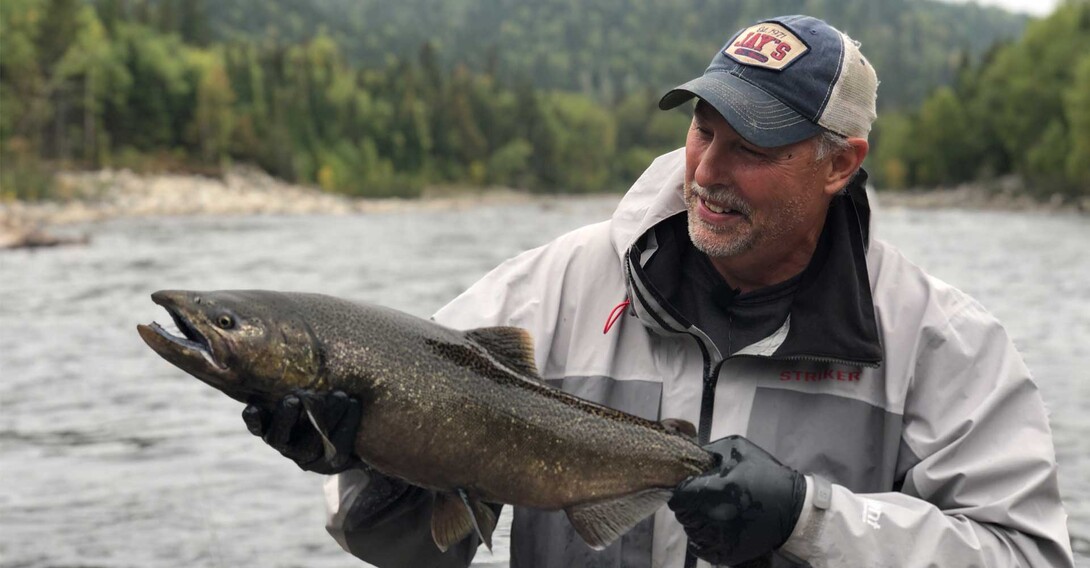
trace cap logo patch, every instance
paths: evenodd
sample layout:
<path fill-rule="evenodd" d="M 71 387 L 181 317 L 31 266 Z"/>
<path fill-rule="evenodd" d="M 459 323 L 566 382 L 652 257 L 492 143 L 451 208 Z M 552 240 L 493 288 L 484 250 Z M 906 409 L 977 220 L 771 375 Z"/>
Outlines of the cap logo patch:
<path fill-rule="evenodd" d="M 722 52 L 727 56 L 744 65 L 762 67 L 775 70 L 781 70 L 808 51 L 808 47 L 792 32 L 780 24 L 772 23 L 762 23 L 750 27 L 741 32 L 733 42 Z"/>

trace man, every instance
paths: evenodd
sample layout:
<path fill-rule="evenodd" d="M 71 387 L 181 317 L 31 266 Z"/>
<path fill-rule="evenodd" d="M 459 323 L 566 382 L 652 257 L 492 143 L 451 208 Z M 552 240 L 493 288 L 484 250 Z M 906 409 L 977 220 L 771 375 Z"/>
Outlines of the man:
<path fill-rule="evenodd" d="M 721 457 L 713 470 L 682 483 L 666 507 L 601 552 L 585 546 L 561 513 L 515 509 L 512 531 L 512 567 L 692 566 L 698 558 L 717 564 L 767 566 L 1070 566 L 1073 562 L 1057 486 L 1055 458 L 1046 413 L 1030 375 L 1001 326 L 975 301 L 910 264 L 888 245 L 871 238 L 862 164 L 875 111 L 877 76 L 851 39 L 818 19 L 792 15 L 761 22 L 734 35 L 701 76 L 667 93 L 659 104 L 664 110 L 697 98 L 685 149 L 658 158 L 628 192 L 610 221 L 580 229 L 504 263 L 435 315 L 435 321 L 458 329 L 510 324 L 531 330 L 543 378 L 570 392 L 649 419 L 679 418 L 697 422 L 699 442 Z M 330 404 L 322 419 L 344 434 L 339 464 L 320 459 L 311 427 L 298 413 L 299 394 L 270 417 L 248 408 L 246 423 L 306 469 L 344 471 L 329 481 L 330 531 L 347 550 L 379 566 L 466 566 L 478 543 L 472 538 L 442 555 L 429 540 L 431 493 L 346 463 L 361 407 L 344 396 L 318 397 Z M 613 305 L 626 306 L 624 316 L 601 329 Z"/>

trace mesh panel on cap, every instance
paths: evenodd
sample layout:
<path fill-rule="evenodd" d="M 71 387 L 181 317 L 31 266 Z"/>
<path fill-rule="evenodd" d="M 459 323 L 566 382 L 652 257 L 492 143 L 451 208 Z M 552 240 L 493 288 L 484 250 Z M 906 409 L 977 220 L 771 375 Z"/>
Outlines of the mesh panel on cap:
<path fill-rule="evenodd" d="M 844 45 L 841 75 L 833 88 L 829 101 L 817 123 L 823 127 L 836 133 L 850 137 L 866 138 L 876 117 L 876 102 L 878 81 L 874 69 L 861 53 L 856 42 L 841 32 Z"/>

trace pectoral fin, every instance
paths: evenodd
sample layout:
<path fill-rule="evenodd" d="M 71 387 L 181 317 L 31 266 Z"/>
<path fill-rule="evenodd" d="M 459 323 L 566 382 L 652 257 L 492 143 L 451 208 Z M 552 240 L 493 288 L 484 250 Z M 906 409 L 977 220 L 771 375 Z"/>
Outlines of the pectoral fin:
<path fill-rule="evenodd" d="M 642 520 L 651 515 L 670 499 L 673 490 L 667 489 L 652 489 L 614 499 L 582 504 L 564 509 L 569 520 L 580 536 L 588 545 L 597 550 L 603 549 Z"/>
<path fill-rule="evenodd" d="M 484 543 L 491 553 L 492 548 L 492 535 L 494 531 L 497 520 L 494 512 L 490 507 L 478 500 L 474 499 L 470 499 L 464 490 L 459 490 L 458 493 L 468 511 L 470 511 L 473 522 L 474 530 L 480 541 Z"/>
<path fill-rule="evenodd" d="M 311 399 L 304 397 L 300 397 L 302 401 L 306 415 L 318 433 L 322 441 L 325 461 L 331 460 L 336 454 L 336 448 L 330 440 L 329 435 L 319 424 L 313 411 Z"/>
<path fill-rule="evenodd" d="M 437 493 L 433 507 L 431 527 L 433 539 L 440 551 L 445 552 L 452 546 L 460 542 L 467 536 L 474 532 L 491 552 L 492 546 L 492 537 L 496 524 L 496 516 L 491 508 L 478 500 L 470 498 L 462 489 L 455 493 Z"/>

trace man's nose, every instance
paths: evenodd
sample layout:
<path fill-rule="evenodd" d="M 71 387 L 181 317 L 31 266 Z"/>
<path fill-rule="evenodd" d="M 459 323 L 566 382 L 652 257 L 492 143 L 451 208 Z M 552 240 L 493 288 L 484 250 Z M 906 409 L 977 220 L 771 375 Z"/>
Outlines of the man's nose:
<path fill-rule="evenodd" d="M 700 156 L 698 165 L 694 173 L 694 181 L 701 186 L 710 187 L 717 185 L 729 185 L 731 177 L 731 161 L 733 157 L 730 153 L 728 145 L 713 140 L 704 150 Z"/>

